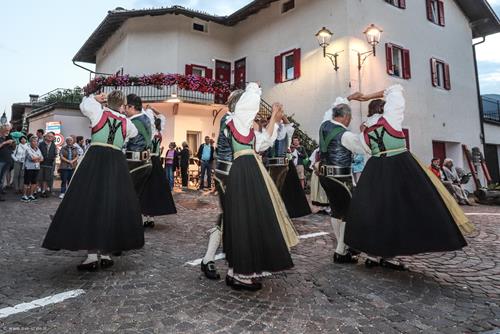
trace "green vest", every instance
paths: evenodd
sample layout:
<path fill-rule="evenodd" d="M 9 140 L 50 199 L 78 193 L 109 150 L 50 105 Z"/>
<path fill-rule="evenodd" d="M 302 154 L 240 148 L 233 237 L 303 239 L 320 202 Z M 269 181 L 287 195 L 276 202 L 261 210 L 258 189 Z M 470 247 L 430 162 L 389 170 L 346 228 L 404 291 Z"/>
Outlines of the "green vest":
<path fill-rule="evenodd" d="M 381 152 L 394 151 L 394 152 L 383 153 L 387 156 L 393 156 L 402 153 L 406 147 L 406 141 L 404 137 L 401 137 L 401 134 L 390 134 L 388 130 L 383 126 L 381 126 L 365 134 L 365 139 L 368 138 L 369 146 L 371 150 L 372 155 L 377 157 L 381 156 Z"/>
<path fill-rule="evenodd" d="M 152 136 L 151 129 L 150 127 L 146 127 L 143 122 L 137 118 L 133 118 L 135 119 L 132 119 L 132 123 L 136 126 L 137 129 L 139 134 L 142 135 L 142 136 L 147 144 L 146 149 L 150 148 L 152 144 Z"/>
<path fill-rule="evenodd" d="M 114 146 L 120 149 L 123 147 L 126 135 L 123 126 L 123 122 L 127 122 L 125 118 L 121 120 L 116 118 L 110 117 L 103 113 L 103 118 L 92 130 L 91 141 L 94 143 L 100 143 L 109 144 Z"/>

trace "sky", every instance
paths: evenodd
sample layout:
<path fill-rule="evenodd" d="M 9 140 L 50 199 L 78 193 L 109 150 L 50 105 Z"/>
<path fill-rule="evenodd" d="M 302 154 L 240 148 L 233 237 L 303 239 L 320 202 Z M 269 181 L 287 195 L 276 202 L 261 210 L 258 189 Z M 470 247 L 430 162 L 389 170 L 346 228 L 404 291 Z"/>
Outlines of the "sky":
<path fill-rule="evenodd" d="M 218 15 L 228 15 L 251 1 L 247 0 L 74 0 L 18 0 L 2 3 L 0 14 L 0 76 L 0 114 L 5 110 L 9 118 L 12 102 L 27 102 L 29 93 L 41 95 L 57 88 L 72 88 L 76 86 L 83 87 L 89 80 L 89 73 L 73 65 L 71 59 L 104 18 L 109 10 L 118 7 L 129 9 L 169 6 L 176 4 Z M 500 94 L 500 33 L 487 37 L 485 44 L 478 46 L 481 89 L 482 94 L 495 93 Z M 500 14 L 500 0 L 488 0 L 499 16 Z"/>

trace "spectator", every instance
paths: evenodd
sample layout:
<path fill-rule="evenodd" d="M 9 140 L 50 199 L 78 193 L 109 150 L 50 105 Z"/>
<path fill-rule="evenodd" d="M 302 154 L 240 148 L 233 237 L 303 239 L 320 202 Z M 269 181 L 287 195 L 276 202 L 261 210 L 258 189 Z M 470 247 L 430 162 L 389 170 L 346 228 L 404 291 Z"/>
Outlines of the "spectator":
<path fill-rule="evenodd" d="M 34 194 L 36 190 L 37 186 L 37 175 L 40 169 L 40 164 L 43 160 L 43 155 L 38 146 L 38 137 L 32 136 L 30 139 L 30 144 L 26 151 L 24 166 L 24 193 L 21 199 L 24 202 L 36 201 Z"/>
<path fill-rule="evenodd" d="M 41 197 L 47 197 L 49 192 L 52 190 L 55 161 L 57 154 L 57 150 L 55 144 L 53 143 L 55 136 L 53 132 L 47 132 L 44 138 L 44 141 L 39 144 L 39 148 L 42 153 L 43 157 L 43 161 L 40 165 L 40 170 L 38 179 L 42 190 Z"/>
<path fill-rule="evenodd" d="M 190 154 L 189 147 L 187 143 L 187 142 L 183 142 L 182 145 L 182 149 L 180 153 L 180 164 L 179 162 L 181 172 L 182 182 L 182 188 L 187 190 L 189 175 L 188 176 L 189 163 Z"/>
<path fill-rule="evenodd" d="M 174 142 L 171 142 L 165 156 L 165 165 L 166 175 L 169 185 L 171 191 L 173 190 L 174 184 L 174 172 L 178 163 L 178 154 L 176 150 L 176 146 Z"/>
<path fill-rule="evenodd" d="M 66 146 L 62 147 L 59 154 L 61 161 L 59 170 L 61 178 L 61 192 L 59 197 L 60 199 L 64 198 L 64 195 L 70 182 L 79 157 L 78 152 L 78 148 L 74 145 L 74 141 L 72 137 L 68 137 L 66 140 Z"/>
<path fill-rule="evenodd" d="M 76 147 L 78 153 L 78 157 L 81 158 L 83 156 L 85 149 L 84 139 L 83 136 L 77 136 L 73 145 L 75 147 Z"/>
<path fill-rule="evenodd" d="M 444 161 L 442 169 L 443 173 L 442 172 L 442 177 L 443 183 L 450 192 L 455 198 L 459 204 L 464 205 L 471 205 L 461 183 L 461 180 L 458 175 L 453 163 L 452 159 L 447 158 Z"/>
<path fill-rule="evenodd" d="M 365 164 L 364 161 L 364 156 L 361 154 L 354 154 L 353 157 L 352 169 L 354 181 L 356 185 L 358 183 Z"/>
<path fill-rule="evenodd" d="M 290 148 L 291 152 L 294 157 L 293 161 L 296 168 L 297 172 L 301 185 L 304 190 L 305 187 L 305 177 L 304 160 L 307 156 L 305 149 L 302 145 L 301 146 L 300 139 L 297 137 L 293 137 L 292 140 L 292 144 Z"/>
<path fill-rule="evenodd" d="M 14 190 L 18 193 L 22 193 L 24 184 L 24 163 L 26 154 L 26 150 L 27 150 L 29 146 L 26 136 L 21 136 L 19 139 L 19 143 L 16 147 L 12 155 L 14 161 L 13 176 L 13 184 Z"/>
<path fill-rule="evenodd" d="M 441 163 L 440 158 L 433 158 L 431 161 L 431 165 L 428 167 L 431 172 L 439 179 L 442 180 L 441 165 L 440 167 Z"/>
<path fill-rule="evenodd" d="M 207 187 L 211 189 L 211 166 L 214 159 L 214 148 L 210 141 L 210 137 L 206 135 L 205 139 L 205 143 L 200 146 L 197 153 L 197 156 L 201 163 L 201 168 L 200 183 L 199 190 L 204 189 L 205 174 L 207 179 Z"/>
<path fill-rule="evenodd" d="M 16 142 L 9 136 L 10 129 L 10 125 L 2 125 L 0 128 L 0 201 L 4 201 L 3 194 L 5 194 L 4 188 L 4 176 L 9 169 L 12 163 L 12 158 L 13 146 Z"/>
<path fill-rule="evenodd" d="M 83 147 L 84 151 L 88 151 L 86 150 L 90 147 L 91 143 L 91 139 L 86 139 L 85 142 L 84 149 Z"/>
<path fill-rule="evenodd" d="M 42 129 L 38 129 L 36 133 L 36 135 L 38 139 L 38 144 L 39 144 L 44 141 L 44 130 Z"/>

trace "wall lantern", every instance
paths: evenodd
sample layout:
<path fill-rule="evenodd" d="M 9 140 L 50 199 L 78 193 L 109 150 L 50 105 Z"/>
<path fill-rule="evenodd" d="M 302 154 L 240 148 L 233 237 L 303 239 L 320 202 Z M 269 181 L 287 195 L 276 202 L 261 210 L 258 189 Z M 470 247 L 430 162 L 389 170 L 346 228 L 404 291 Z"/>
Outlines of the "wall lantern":
<path fill-rule="evenodd" d="M 325 27 L 324 27 L 316 33 L 316 37 L 318 41 L 319 45 L 323 50 L 323 56 L 324 58 L 328 57 L 332 63 L 336 72 L 339 68 L 338 63 L 338 58 L 339 54 L 338 52 L 333 54 L 331 53 L 326 52 L 326 48 L 330 45 L 331 37 L 332 39 L 333 34 L 330 30 Z"/>
<path fill-rule="evenodd" d="M 7 124 L 7 121 L 6 112 L 4 111 L 0 119 L 0 124 L 3 125 Z"/>
<path fill-rule="evenodd" d="M 370 55 L 376 56 L 376 46 L 380 43 L 381 37 L 383 30 L 379 28 L 374 24 L 370 24 L 365 30 L 364 32 L 367 42 L 372 46 L 372 50 L 362 53 L 358 53 L 358 69 L 361 70 L 362 66 L 366 60 Z"/>

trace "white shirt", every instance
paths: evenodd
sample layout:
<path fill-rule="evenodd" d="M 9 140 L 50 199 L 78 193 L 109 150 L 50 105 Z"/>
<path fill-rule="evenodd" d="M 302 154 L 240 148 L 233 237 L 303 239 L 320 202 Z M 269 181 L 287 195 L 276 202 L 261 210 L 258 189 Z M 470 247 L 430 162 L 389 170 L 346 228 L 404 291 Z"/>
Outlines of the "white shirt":
<path fill-rule="evenodd" d="M 123 115 L 111 109 L 107 108 L 103 108 L 99 102 L 92 95 L 88 97 L 84 97 L 80 105 L 81 112 L 85 116 L 90 120 L 92 128 L 97 125 L 101 119 L 104 110 L 111 112 L 113 115 L 118 116 L 126 122 L 126 134 L 125 143 L 130 138 L 132 138 L 138 135 L 138 131 L 134 124 L 127 118 Z"/>
<path fill-rule="evenodd" d="M 276 124 L 275 123 L 272 135 L 270 137 L 269 135 L 266 129 L 265 130 L 264 128 L 262 132 L 258 131 L 255 131 L 255 151 L 258 152 L 262 152 L 266 150 L 271 147 L 274 143 L 277 137 L 278 131 L 278 125 Z"/>
<path fill-rule="evenodd" d="M 74 146 L 75 146 L 77 150 L 78 156 L 82 156 L 84 154 L 84 150 L 83 149 L 79 144 L 75 143 L 74 142 Z"/>
<path fill-rule="evenodd" d="M 24 163 L 26 152 L 27 148 L 28 150 L 29 145 L 28 143 L 22 144 L 20 143 L 16 145 L 16 149 L 15 150 L 12 154 L 12 157 L 14 161 Z"/>
<path fill-rule="evenodd" d="M 283 124 L 281 120 L 278 126 L 277 136 L 276 139 L 278 140 L 282 140 L 287 136 L 288 136 L 288 140 L 287 147 L 288 149 L 291 145 L 292 140 L 294 132 L 295 132 L 294 123 Z"/>
<path fill-rule="evenodd" d="M 365 154 L 365 149 L 361 141 L 361 136 L 353 133 L 347 129 L 347 127 L 341 123 L 333 120 L 331 122 L 334 124 L 341 126 L 345 129 L 348 130 L 342 135 L 341 140 L 341 144 L 346 148 L 353 153 L 361 154 Z"/>

